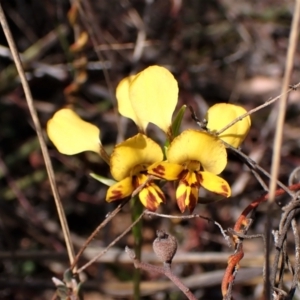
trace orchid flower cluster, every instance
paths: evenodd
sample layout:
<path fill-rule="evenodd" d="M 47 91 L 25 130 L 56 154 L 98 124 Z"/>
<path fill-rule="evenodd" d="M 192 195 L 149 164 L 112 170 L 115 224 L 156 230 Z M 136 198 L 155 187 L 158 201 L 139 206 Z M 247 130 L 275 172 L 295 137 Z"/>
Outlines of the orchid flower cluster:
<path fill-rule="evenodd" d="M 246 112 L 244 108 L 235 105 L 223 103 L 216 104 L 208 109 L 206 116 L 208 131 L 202 130 L 187 129 L 180 133 L 175 131 L 172 121 L 172 117 L 178 101 L 178 84 L 174 77 L 166 68 L 158 66 L 150 66 L 138 74 L 124 78 L 117 87 L 116 92 L 119 113 L 125 117 L 132 119 L 139 129 L 139 133 L 116 145 L 110 156 L 102 155 L 104 150 L 100 138 L 100 130 L 95 126 L 81 119 L 73 110 L 66 108 L 59 110 L 49 121 L 47 125 L 47 134 L 60 153 L 72 155 L 85 151 L 93 151 L 100 154 L 110 165 L 110 172 L 116 182 L 107 189 L 106 200 L 108 202 L 124 199 L 131 196 L 133 192 L 139 189 L 139 199 L 146 208 L 152 211 L 156 210 L 160 204 L 167 200 L 157 181 L 177 181 L 176 198 L 179 209 L 182 213 L 188 208 L 192 213 L 198 201 L 200 187 L 228 198 L 231 194 L 230 187 L 226 180 L 218 176 L 225 169 L 227 161 L 226 143 L 237 148 L 244 140 L 249 130 L 251 123 L 249 115 L 242 119 L 217 136 L 216 133 L 232 121 Z M 157 143 L 146 135 L 147 126 L 150 122 L 165 132 L 167 142 L 164 149 Z"/>

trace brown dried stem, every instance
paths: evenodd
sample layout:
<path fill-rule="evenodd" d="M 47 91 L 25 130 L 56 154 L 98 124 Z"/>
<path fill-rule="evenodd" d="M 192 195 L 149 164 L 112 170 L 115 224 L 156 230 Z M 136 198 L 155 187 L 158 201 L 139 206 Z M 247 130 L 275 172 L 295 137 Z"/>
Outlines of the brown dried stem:
<path fill-rule="evenodd" d="M 141 262 L 137 259 L 135 254 L 132 250 L 127 247 L 126 246 L 125 251 L 133 261 L 135 268 L 142 269 L 146 271 L 151 272 L 162 274 L 168 277 L 182 292 L 186 295 L 188 299 L 193 300 L 197 300 L 197 299 L 192 293 L 189 289 L 189 288 L 184 285 L 181 281 L 171 270 L 171 268 L 167 267 L 160 267 L 152 265 L 147 263 Z"/>

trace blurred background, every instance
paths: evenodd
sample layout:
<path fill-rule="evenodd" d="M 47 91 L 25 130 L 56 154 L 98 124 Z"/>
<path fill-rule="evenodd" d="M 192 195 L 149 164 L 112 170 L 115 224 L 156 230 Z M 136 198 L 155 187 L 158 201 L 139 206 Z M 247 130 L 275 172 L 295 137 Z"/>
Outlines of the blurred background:
<path fill-rule="evenodd" d="M 154 64 L 166 67 L 173 73 L 179 84 L 179 98 L 177 110 L 184 104 L 192 106 L 198 117 L 202 120 L 208 107 L 221 101 L 242 105 L 249 110 L 280 94 L 294 1 L 267 0 L 263 1 L 205 0 L 142 0 L 80 1 L 80 9 L 76 11 L 76 0 L 11 0 L 1 2 L 23 62 L 43 129 L 54 112 L 63 107 L 72 107 L 85 119 L 101 128 L 101 140 L 108 152 L 120 141 L 138 132 L 133 121 L 120 118 L 116 109 L 115 88 L 121 79 Z M 21 85 L 2 30 L 0 30 L 0 299 L 51 299 L 55 289 L 51 277 L 61 278 L 68 267 L 68 260 L 55 206 L 40 149 Z M 153 217 L 145 219 L 143 233 L 143 260 L 157 263 L 151 248 L 156 229 L 165 229 L 176 236 L 180 245 L 173 266 L 175 274 L 187 279 L 188 285 L 198 299 L 222 299 L 220 285 L 229 255 L 234 251 L 228 247 L 217 226 L 201 219 L 171 220 Z M 70 157 L 61 154 L 48 142 L 57 182 L 75 248 L 78 251 L 88 236 L 120 202 L 111 204 L 105 202 L 106 187 L 89 176 L 91 172 L 110 177 L 108 166 L 96 154 L 86 153 Z M 133 235 L 127 234 L 96 263 L 86 269 L 83 275 L 85 299 L 131 299 L 133 265 L 124 254 L 124 247 L 133 243 Z M 249 171 L 237 157 L 230 153 L 228 166 L 222 175 L 232 186 L 232 198 L 212 203 L 216 196 L 202 190 L 201 194 L 210 204 L 197 206 L 195 211 L 220 223 L 224 229 L 232 227 L 242 210 L 253 200 L 261 195 L 263 190 Z M 250 132 L 241 149 L 269 172 L 276 117 L 274 104 L 252 115 L 252 126 Z M 238 299 L 259 299 L 262 291 L 263 244 L 260 239 L 244 241 L 245 257 L 232 294 Z M 290 94 L 284 133 L 280 178 L 286 185 L 290 174 L 300 163 L 299 90 Z M 82 257 L 81 265 L 99 252 L 132 223 L 128 204 L 97 236 Z M 186 299 L 174 285 L 161 275 L 142 272 L 142 299 Z M 158 211 L 167 214 L 180 215 L 174 197 L 174 185 L 166 184 L 164 188 L 170 198 Z M 262 204 L 256 215 L 250 233 L 263 233 L 266 213 Z M 298 50 L 295 60 L 292 84 L 299 83 L 300 59 Z M 158 142 L 163 143 L 164 134 L 151 125 L 148 134 Z M 182 125 L 182 129 L 198 127 L 187 110 Z M 272 212 L 274 219 L 281 214 L 279 209 Z"/>

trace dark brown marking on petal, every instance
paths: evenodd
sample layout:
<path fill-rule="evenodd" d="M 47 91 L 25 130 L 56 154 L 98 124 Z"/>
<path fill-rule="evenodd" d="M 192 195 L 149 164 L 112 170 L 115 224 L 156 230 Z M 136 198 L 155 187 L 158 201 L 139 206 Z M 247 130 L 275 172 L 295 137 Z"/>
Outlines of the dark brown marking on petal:
<path fill-rule="evenodd" d="M 121 191 L 117 190 L 112 190 L 112 194 L 116 195 L 121 194 Z M 121 187 L 123 186 L 118 186 Z"/>
<path fill-rule="evenodd" d="M 197 199 L 191 191 L 189 198 L 189 202 L 188 207 L 191 214 L 194 210 L 198 201 L 198 197 Z"/>
<path fill-rule="evenodd" d="M 146 190 L 147 192 L 145 200 L 146 200 L 146 208 L 152 211 L 155 211 L 161 202 L 165 203 L 165 196 L 159 188 L 159 187 L 152 183 L 148 185 L 150 186 L 154 189 L 153 193 L 151 190 L 147 189 Z"/>
<path fill-rule="evenodd" d="M 109 196 L 108 200 L 113 201 L 118 200 L 124 198 L 122 192 L 119 190 L 113 190 L 110 192 L 114 195 L 110 197 Z"/>
<path fill-rule="evenodd" d="M 196 181 L 195 181 L 191 183 L 186 179 L 186 175 L 184 178 L 181 178 L 180 183 L 185 184 L 183 185 L 188 186 L 193 188 L 198 187 L 199 189 L 200 185 L 200 182 L 198 180 L 198 176 L 197 178 L 198 173 L 195 173 L 196 177 Z"/>
<path fill-rule="evenodd" d="M 186 177 L 188 173 L 188 170 L 183 170 L 179 173 L 178 178 L 178 179 L 181 178 L 179 179 L 184 180 Z"/>
<path fill-rule="evenodd" d="M 197 172 L 196 173 L 197 180 L 199 184 L 200 185 L 203 181 L 203 177 L 201 173 Z"/>
<path fill-rule="evenodd" d="M 156 211 L 157 208 L 159 204 L 156 199 L 155 195 L 151 192 L 148 190 L 147 189 L 146 203 L 147 201 L 146 208 L 151 211 Z"/>
<path fill-rule="evenodd" d="M 221 189 L 225 192 L 221 193 L 217 193 L 225 197 L 228 197 L 229 193 L 229 190 L 227 186 L 225 185 L 221 185 Z"/>
<path fill-rule="evenodd" d="M 166 203 L 166 199 L 165 196 L 161 191 L 157 190 L 156 190 L 158 197 L 163 201 L 161 202 Z"/>
<path fill-rule="evenodd" d="M 158 165 L 158 166 L 152 169 L 152 172 L 156 173 L 154 174 L 157 175 L 159 177 L 164 177 L 165 173 L 165 167 L 161 165 Z"/>
<path fill-rule="evenodd" d="M 228 186 L 226 185 L 222 185 L 222 187 L 221 187 L 223 191 L 225 191 L 228 195 L 229 191 Z"/>
<path fill-rule="evenodd" d="M 190 186 L 187 180 L 185 179 L 181 179 L 180 182 L 180 184 L 182 184 L 186 186 Z"/>
<path fill-rule="evenodd" d="M 137 176 L 133 176 L 132 179 L 132 184 L 135 190 L 139 185 L 139 182 Z"/>
<path fill-rule="evenodd" d="M 184 212 L 186 208 L 185 201 L 187 194 L 186 190 L 182 195 L 177 198 L 177 203 L 179 208 L 181 212 L 181 213 L 185 213 Z"/>
<path fill-rule="evenodd" d="M 200 187 L 200 183 L 196 181 L 196 182 L 191 183 L 189 186 L 192 188 L 199 188 Z"/>

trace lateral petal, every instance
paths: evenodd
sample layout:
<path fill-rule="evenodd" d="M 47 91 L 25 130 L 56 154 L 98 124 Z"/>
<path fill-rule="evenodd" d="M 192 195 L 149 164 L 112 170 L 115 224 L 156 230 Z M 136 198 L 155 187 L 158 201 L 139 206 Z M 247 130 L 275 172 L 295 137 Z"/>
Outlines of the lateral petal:
<path fill-rule="evenodd" d="M 130 177 L 126 177 L 126 178 L 120 181 L 113 185 L 107 190 L 106 199 L 107 202 L 111 202 L 117 200 L 119 200 L 127 197 L 131 195 L 134 190 L 134 188 L 132 182 L 132 178 Z"/>
<path fill-rule="evenodd" d="M 230 197 L 231 193 L 231 189 L 227 181 L 220 177 L 211 173 L 207 172 L 198 172 L 197 176 L 201 186 L 202 186 L 206 189 L 217 194 L 219 194 L 225 197 Z"/>
<path fill-rule="evenodd" d="M 243 107 L 227 103 L 218 103 L 209 108 L 207 112 L 205 117 L 208 122 L 206 127 L 211 131 L 218 131 L 226 126 L 235 119 L 247 112 Z M 238 148 L 244 140 L 250 129 L 251 123 L 250 116 L 247 116 L 233 125 L 229 128 L 219 135 L 219 138 L 234 147 Z"/>
<path fill-rule="evenodd" d="M 65 108 L 56 112 L 52 118 L 48 121 L 47 126 L 47 133 L 50 139 L 56 147 L 60 153 L 71 155 L 86 151 L 91 151 L 99 153 L 100 149 L 100 130 L 96 126 L 81 119 L 72 109 Z"/>

